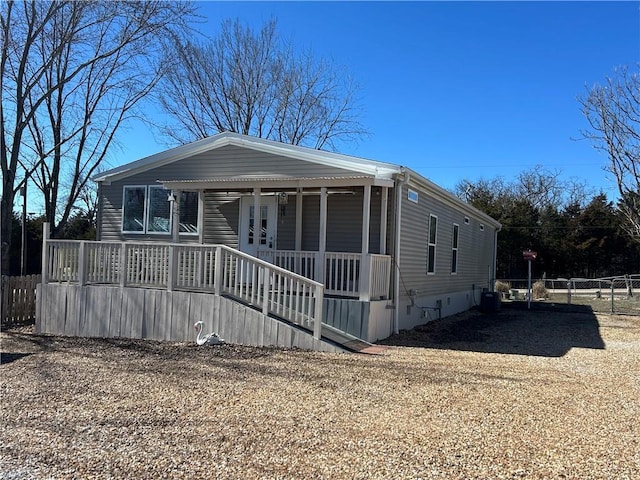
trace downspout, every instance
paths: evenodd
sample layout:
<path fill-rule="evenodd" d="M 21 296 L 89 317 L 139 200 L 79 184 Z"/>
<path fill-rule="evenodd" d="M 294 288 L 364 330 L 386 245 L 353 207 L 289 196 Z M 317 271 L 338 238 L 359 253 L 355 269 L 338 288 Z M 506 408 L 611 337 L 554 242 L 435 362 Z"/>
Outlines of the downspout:
<path fill-rule="evenodd" d="M 404 176 L 402 183 L 399 185 L 396 176 L 396 207 L 395 230 L 394 253 L 395 274 L 394 279 L 394 298 L 395 304 L 393 326 L 393 333 L 395 334 L 399 333 L 399 311 L 400 307 L 399 303 L 400 287 L 400 267 L 399 262 L 400 256 L 401 216 L 403 192 L 403 187 L 408 184 L 410 177 L 409 172 L 402 168 L 402 172 Z"/>

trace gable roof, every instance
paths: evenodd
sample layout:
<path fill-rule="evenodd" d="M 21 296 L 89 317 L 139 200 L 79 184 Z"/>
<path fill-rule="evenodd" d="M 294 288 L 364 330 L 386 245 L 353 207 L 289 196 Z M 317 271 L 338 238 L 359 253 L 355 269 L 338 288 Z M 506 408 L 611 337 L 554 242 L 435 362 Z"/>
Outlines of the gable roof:
<path fill-rule="evenodd" d="M 418 183 L 430 193 L 450 205 L 485 219 L 488 223 L 499 229 L 501 225 L 497 221 L 411 169 L 395 164 L 370 160 L 358 157 L 293 145 L 231 132 L 224 132 L 207 138 L 161 152 L 120 166 L 94 176 L 92 180 L 107 184 L 187 158 L 230 145 L 332 167 L 341 168 L 355 173 L 342 179 L 359 179 L 363 178 L 387 180 L 395 180 L 398 176 Z M 162 183 L 193 183 L 197 180 L 184 180 L 172 179 Z M 237 182 L 249 180 L 251 176 L 245 176 L 224 179 Z M 287 181 L 300 181 L 304 179 L 287 177 Z"/>
<path fill-rule="evenodd" d="M 320 150 L 268 140 L 231 132 L 224 132 L 210 137 L 170 149 L 115 168 L 99 174 L 93 177 L 94 181 L 107 183 L 150 170 L 199 154 L 227 146 L 236 146 L 271 154 L 283 156 L 309 162 L 340 168 L 375 177 L 390 178 L 401 171 L 401 167 L 394 164 L 381 162 Z"/>

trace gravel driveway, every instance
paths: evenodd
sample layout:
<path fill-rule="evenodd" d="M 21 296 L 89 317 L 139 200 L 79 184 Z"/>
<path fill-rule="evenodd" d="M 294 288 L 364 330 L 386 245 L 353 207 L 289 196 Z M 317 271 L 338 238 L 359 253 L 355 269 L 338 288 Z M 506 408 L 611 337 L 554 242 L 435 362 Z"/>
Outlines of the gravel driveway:
<path fill-rule="evenodd" d="M 234 346 L 198 347 L 194 345 L 122 340 L 95 340 L 32 335 L 28 327 L 1 332 L 0 479 L 284 478 L 367 479 L 441 478 L 478 479 L 640 479 L 640 317 L 537 311 L 504 310 L 492 315 L 469 314 L 442 320 L 410 332 L 404 332 L 384 342 L 389 348 L 379 355 L 337 354 Z"/>

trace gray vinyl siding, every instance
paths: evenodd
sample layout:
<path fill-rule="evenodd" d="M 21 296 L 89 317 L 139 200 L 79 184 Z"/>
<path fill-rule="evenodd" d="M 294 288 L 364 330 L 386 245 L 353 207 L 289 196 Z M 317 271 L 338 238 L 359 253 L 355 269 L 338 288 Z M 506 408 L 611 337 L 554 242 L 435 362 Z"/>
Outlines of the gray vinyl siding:
<path fill-rule="evenodd" d="M 227 192 L 204 191 L 204 232 L 203 239 L 204 243 L 213 244 L 223 244 L 233 248 L 238 248 L 239 238 L 239 224 L 240 194 L 227 194 Z"/>
<path fill-rule="evenodd" d="M 277 226 L 276 249 L 283 250 L 295 250 L 295 235 L 297 204 L 297 195 L 288 195 L 287 201 L 287 205 L 278 205 L 277 214 Z"/>
<path fill-rule="evenodd" d="M 102 207 L 99 229 L 101 240 L 117 240 L 130 239 L 145 240 L 149 239 L 168 240 L 172 237 L 168 235 L 121 234 L 123 187 L 129 185 L 158 185 L 158 180 L 204 180 L 215 177 L 236 176 L 240 174 L 289 176 L 294 177 L 339 176 L 348 176 L 354 173 L 347 170 L 265 153 L 233 146 L 226 146 L 221 148 L 139 173 L 111 183 L 102 185 L 100 202 Z M 198 240 L 197 238 L 184 236 L 184 240 Z M 205 237 L 212 238 L 211 234 L 205 232 Z M 237 224 L 235 229 L 237 237 Z"/>
<path fill-rule="evenodd" d="M 230 177 L 242 174 L 260 175 L 272 175 L 298 177 L 335 176 L 345 176 L 354 175 L 352 171 L 342 169 L 281 156 L 274 155 L 234 146 L 226 146 L 155 168 L 155 169 L 131 176 L 126 179 L 126 184 L 136 183 L 138 179 L 155 183 L 158 180 L 203 180 L 221 177 Z"/>
<path fill-rule="evenodd" d="M 362 218 L 363 189 L 358 187 L 355 194 L 333 194 L 328 196 L 327 203 L 327 239 L 326 250 L 332 252 L 361 252 Z M 302 250 L 317 251 L 319 244 L 319 221 L 320 195 L 303 195 L 303 219 Z M 280 207 L 278 213 L 278 219 L 277 244 L 279 249 L 295 249 L 295 230 L 296 196 L 290 195 L 284 210 Z M 380 215 L 380 208 L 381 204 L 380 195 L 373 195 L 371 201 L 371 209 L 369 243 L 369 253 L 379 253 Z"/>
<path fill-rule="evenodd" d="M 362 252 L 362 224 L 363 192 L 360 187 L 354 195 L 346 194 L 328 195 L 327 241 L 327 251 L 346 252 Z M 369 253 L 379 253 L 380 213 L 380 197 L 372 195 L 371 202 L 371 214 L 369 222 Z"/>
<path fill-rule="evenodd" d="M 446 204 L 413 185 L 409 188 L 419 192 L 419 200 L 417 204 L 407 199 L 408 186 L 403 186 L 400 266 L 402 282 L 401 296 L 407 295 L 405 290 L 413 289 L 418 291 L 420 296 L 436 295 L 488 287 L 492 267 L 495 229 L 480 219 Z M 435 268 L 435 275 L 427 274 L 427 261 L 429 222 L 430 214 L 438 217 Z M 458 253 L 458 266 L 456 275 L 451 273 L 453 223 L 459 224 Z M 465 216 L 469 218 L 469 224 L 465 224 Z M 484 230 L 480 229 L 480 224 L 484 224 Z"/>
<path fill-rule="evenodd" d="M 302 237 L 302 250 L 313 251 L 318 251 L 319 245 L 319 223 L 320 201 L 320 195 L 308 195 L 303 197 L 303 214 Z"/>

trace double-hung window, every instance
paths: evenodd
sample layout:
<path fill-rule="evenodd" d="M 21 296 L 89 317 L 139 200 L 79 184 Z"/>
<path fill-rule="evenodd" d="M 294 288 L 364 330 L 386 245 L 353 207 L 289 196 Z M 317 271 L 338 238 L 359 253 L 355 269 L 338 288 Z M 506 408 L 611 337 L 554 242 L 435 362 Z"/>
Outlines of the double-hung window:
<path fill-rule="evenodd" d="M 438 217 L 434 215 L 430 215 L 428 238 L 427 265 L 427 274 L 435 274 L 436 270 L 435 268 L 436 256 L 437 232 Z"/>
<path fill-rule="evenodd" d="M 173 204 L 169 200 L 171 191 L 165 189 L 161 186 L 149 185 L 151 186 L 125 186 L 123 190 L 122 233 L 151 234 L 170 234 L 172 230 L 172 214 Z M 199 231 L 199 192 L 183 191 L 180 197 L 180 225 L 179 232 L 183 234 L 192 234 L 197 235 Z"/>

